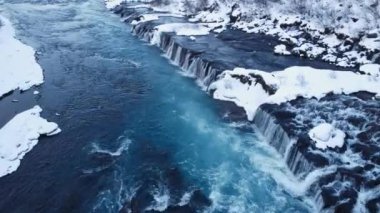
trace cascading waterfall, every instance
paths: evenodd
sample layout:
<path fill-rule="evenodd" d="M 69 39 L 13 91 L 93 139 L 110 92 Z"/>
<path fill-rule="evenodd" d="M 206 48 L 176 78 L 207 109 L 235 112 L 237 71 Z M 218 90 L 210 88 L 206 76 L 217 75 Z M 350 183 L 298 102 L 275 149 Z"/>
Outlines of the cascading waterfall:
<path fill-rule="evenodd" d="M 316 187 L 316 186 L 319 179 L 334 170 L 334 168 L 319 168 L 305 157 L 305 152 L 302 152 L 301 147 L 297 146 L 297 139 L 290 136 L 276 120 L 271 114 L 260 108 L 256 112 L 253 122 L 265 137 L 270 145 L 274 147 L 284 158 L 289 168 L 292 172 L 300 181 L 301 187 L 303 192 L 314 193 L 315 202 L 321 210 L 324 206 L 320 188 Z M 208 61 L 201 57 L 201 54 L 188 49 L 182 46 L 177 42 L 172 34 L 168 33 L 159 33 L 158 40 L 160 40 L 156 43 L 152 41 L 157 35 L 152 25 L 146 24 L 140 24 L 133 26 L 132 32 L 141 39 L 151 43 L 155 43 L 173 63 L 180 67 L 189 75 L 197 79 L 200 84 L 206 88 L 216 79 L 221 70 L 220 70 L 213 66 L 212 62 Z"/>
<path fill-rule="evenodd" d="M 265 137 L 270 145 L 272 145 L 285 159 L 287 164 L 290 169 L 295 175 L 301 177 L 303 173 L 304 175 L 316 168 L 311 164 L 304 156 L 296 145 L 296 139 L 290 137 L 282 127 L 278 124 L 273 116 L 268 113 L 260 108 L 259 108 L 256 113 L 253 121 L 257 127 Z"/>
<path fill-rule="evenodd" d="M 187 49 L 178 44 L 174 38 L 173 40 L 173 36 L 168 33 L 160 33 L 158 46 L 166 55 L 171 61 L 180 67 L 191 76 L 192 76 L 198 79 L 202 86 L 207 87 L 216 79 L 217 75 L 220 71 L 216 68 L 212 66 L 210 62 L 204 59 L 199 56 L 200 54 Z M 152 43 L 152 38 L 154 37 L 154 33 L 151 27 L 144 24 L 139 24 L 134 26 L 133 27 L 132 32 L 140 38 L 148 42 Z"/>

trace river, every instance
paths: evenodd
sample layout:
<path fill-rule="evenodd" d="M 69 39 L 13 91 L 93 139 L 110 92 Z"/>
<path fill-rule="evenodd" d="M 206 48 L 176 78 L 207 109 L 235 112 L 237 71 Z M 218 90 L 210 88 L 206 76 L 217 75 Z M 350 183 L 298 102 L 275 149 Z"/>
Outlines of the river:
<path fill-rule="evenodd" d="M 281 157 L 255 131 L 254 127 L 238 119 L 228 119 L 228 114 L 236 109 L 211 99 L 193 80 L 181 74 L 181 70 L 169 62 L 156 47 L 148 45 L 132 35 L 129 26 L 121 22 L 119 18 L 106 10 L 101 0 L 7 0 L 0 3 L 1 13 L 10 18 L 16 29 L 18 38 L 36 50 L 38 61 L 44 70 L 45 83 L 38 88 L 40 95 L 33 95 L 33 90 L 20 94 L 16 92 L 0 100 L 1 126 L 15 114 L 38 104 L 44 109 L 43 116 L 57 123 L 63 131 L 58 136 L 41 138 L 40 142 L 22 161 L 20 168 L 14 173 L 0 179 L 0 212 L 131 212 L 152 211 L 183 212 L 205 211 L 210 212 L 309 212 L 313 209 L 305 197 L 296 197 L 287 190 L 287 185 L 298 184 L 289 180 L 291 175 Z M 20 100 L 13 104 L 12 99 Z"/>

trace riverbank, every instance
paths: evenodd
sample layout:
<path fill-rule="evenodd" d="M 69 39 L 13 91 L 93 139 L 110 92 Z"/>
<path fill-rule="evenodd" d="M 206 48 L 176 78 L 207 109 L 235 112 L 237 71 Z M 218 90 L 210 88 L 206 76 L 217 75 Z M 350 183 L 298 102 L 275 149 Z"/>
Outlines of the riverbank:
<path fill-rule="evenodd" d="M 229 75 L 237 84 L 232 84 L 224 79 L 226 75 L 225 70 L 232 70 L 237 67 L 271 73 L 275 71 L 282 72 L 288 67 L 299 65 L 314 67 L 314 72 L 323 72 L 318 69 L 330 69 L 329 78 L 333 83 L 338 73 L 351 73 L 358 82 L 359 87 L 352 88 L 344 83 L 342 90 L 327 89 L 322 92 L 296 95 L 284 102 L 263 104 L 252 111 L 251 120 L 266 137 L 269 143 L 276 148 L 301 183 L 292 192 L 296 194 L 306 194 L 314 198 L 320 210 L 331 211 L 349 211 L 364 209 L 374 212 L 378 211 L 377 206 L 379 199 L 377 182 L 379 167 L 378 157 L 379 141 L 379 104 L 377 83 L 379 79 L 377 74 L 360 74 L 359 70 L 334 72 L 340 68 L 314 60 L 300 59 L 293 56 L 279 56 L 273 61 L 273 48 L 278 45 L 273 37 L 261 34 L 247 33 L 233 29 L 228 29 L 216 34 L 212 32 L 214 26 L 206 23 L 188 22 L 187 18 L 155 11 L 148 5 L 128 3 L 114 8 L 114 12 L 121 15 L 123 21 L 132 25 L 134 34 L 146 41 L 158 46 L 172 62 L 181 67 L 185 75 L 194 77 L 202 88 L 214 95 L 218 88 L 214 86 L 216 82 L 224 81 L 223 87 L 228 90 L 239 88 L 243 91 L 250 88 L 259 87 L 246 95 L 253 97 L 259 93 L 266 96 L 276 94 L 279 84 L 272 84 L 264 74 L 238 73 Z M 250 101 L 233 93 L 225 94 L 224 100 L 230 100 L 236 103 Z M 296 76 L 295 85 L 306 86 L 310 84 L 304 74 Z M 329 142 L 339 139 L 334 136 L 343 131 L 345 136 L 340 138 L 339 146 L 333 146 Z M 324 123 L 331 124 L 332 128 L 319 130 L 315 135 L 315 128 Z M 375 86 L 368 92 L 364 92 L 369 81 Z M 331 146 L 327 149 L 321 149 L 317 142 Z M 321 84 L 322 88 L 327 80 L 322 80 Z"/>
<path fill-rule="evenodd" d="M 49 122 L 40 116 L 42 109 L 38 106 L 34 106 L 28 110 L 16 113 L 16 115 L 3 115 L 0 124 L 0 178 L 16 171 L 20 165 L 24 155 L 31 151 L 37 144 L 40 136 L 51 136 L 57 134 L 61 131 L 56 123 Z M 22 92 L 30 89 L 35 88 L 43 83 L 43 70 L 36 61 L 35 52 L 33 48 L 24 44 L 16 38 L 15 31 L 10 21 L 6 18 L 0 15 L 0 63 L 2 67 L 0 75 L 0 102 L 3 101 L 4 97 L 15 92 Z M 19 99 L 13 99 L 12 102 L 19 102 Z M 36 89 L 34 95 L 40 94 Z M 13 117 L 8 119 L 9 116 Z"/>

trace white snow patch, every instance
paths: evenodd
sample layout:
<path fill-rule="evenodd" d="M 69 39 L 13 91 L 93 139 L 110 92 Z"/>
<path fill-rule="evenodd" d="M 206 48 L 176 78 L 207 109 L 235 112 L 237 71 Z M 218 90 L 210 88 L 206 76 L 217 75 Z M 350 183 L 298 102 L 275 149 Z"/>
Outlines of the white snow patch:
<path fill-rule="evenodd" d="M 374 77 L 379 77 L 380 75 L 380 65 L 378 64 L 365 64 L 360 67 L 360 71 L 361 71 L 369 75 L 376 76 Z"/>
<path fill-rule="evenodd" d="M 285 55 L 290 55 L 291 53 L 289 52 L 284 44 L 280 44 L 280 45 L 275 46 L 274 51 L 276 54 Z"/>
<path fill-rule="evenodd" d="M 209 34 L 212 29 L 212 28 L 205 26 L 201 24 L 189 23 L 168 23 L 170 24 L 165 24 L 159 25 L 155 27 L 155 31 L 152 40 L 151 38 L 151 43 L 154 44 L 159 44 L 161 35 L 164 32 L 173 32 L 177 34 L 178 35 L 190 36 L 201 35 L 205 35 Z"/>
<path fill-rule="evenodd" d="M 23 91 L 29 89 L 33 86 L 43 84 L 43 73 L 42 69 L 36 61 L 34 56 L 35 52 L 33 48 L 24 44 L 15 38 L 15 31 L 10 22 L 6 17 L 0 16 L 0 23 L 3 25 L 0 25 L 0 65 L 1 63 L 0 72 L 0 97 L 14 90 L 19 89 Z"/>
<path fill-rule="evenodd" d="M 209 89 L 214 91 L 213 97 L 216 99 L 235 102 L 239 106 L 245 109 L 248 119 L 252 120 L 258 107 L 265 103 L 279 104 L 296 99 L 297 97 L 314 98 L 320 99 L 329 93 L 342 94 L 348 94 L 360 91 L 368 91 L 376 94 L 380 94 L 380 77 L 363 75 L 348 71 L 340 71 L 316 69 L 309 67 L 299 67 L 295 66 L 283 70 L 270 73 L 258 70 L 249 70 L 241 68 L 237 68 L 232 71 L 226 71 L 218 77 L 220 78 L 210 85 Z M 260 83 L 256 83 L 256 79 L 251 75 L 261 76 L 266 84 L 272 88 L 276 89 L 273 95 L 268 94 Z M 251 83 L 243 83 L 235 76 L 241 76 L 245 79 L 249 79 Z"/>
<path fill-rule="evenodd" d="M 156 20 L 157 20 L 161 17 L 183 17 L 182 15 L 166 13 L 158 13 L 156 14 L 145 14 L 140 16 L 140 21 L 134 20 L 130 23 L 133 25 L 138 25 L 140 23 Z"/>
<path fill-rule="evenodd" d="M 293 49 L 293 51 L 297 53 L 298 54 L 306 54 L 307 57 L 311 58 L 315 58 L 322 54 L 326 49 L 322 47 L 320 47 L 311 43 L 305 43 L 300 46 Z"/>
<path fill-rule="evenodd" d="M 342 42 L 343 41 L 339 40 L 335 34 L 330 35 L 326 36 L 323 40 L 322 38 L 322 43 L 328 46 L 329 47 L 335 47 L 339 46 Z"/>
<path fill-rule="evenodd" d="M 3 127 L 0 130 L 0 177 L 4 176 L 13 172 L 16 171 L 20 164 L 20 162 L 23 158 L 25 154 L 32 150 L 33 147 L 38 144 L 38 139 L 41 135 L 45 135 L 49 136 L 57 134 L 61 131 L 56 123 L 50 122 L 40 117 L 40 113 L 42 110 L 39 106 L 35 106 L 35 107 L 31 109 L 18 114 Z"/>
<path fill-rule="evenodd" d="M 332 148 L 338 147 L 341 148 L 344 144 L 345 134 L 342 130 L 336 129 L 333 125 L 326 123 L 322 123 L 310 130 L 308 134 L 310 138 L 314 141 L 317 148 L 324 150 L 329 147 Z"/>
<path fill-rule="evenodd" d="M 105 0 L 106 8 L 109 9 L 113 9 L 125 1 L 126 0 Z"/>

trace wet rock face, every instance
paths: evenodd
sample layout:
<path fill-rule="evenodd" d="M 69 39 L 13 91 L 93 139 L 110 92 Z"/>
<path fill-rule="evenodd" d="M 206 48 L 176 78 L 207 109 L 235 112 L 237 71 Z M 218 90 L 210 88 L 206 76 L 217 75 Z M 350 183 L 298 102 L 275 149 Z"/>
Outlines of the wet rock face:
<path fill-rule="evenodd" d="M 298 175 L 301 179 L 306 177 L 309 172 L 313 170 L 322 170 L 328 167 L 337 166 L 334 172 L 324 175 L 314 183 L 309 192 L 316 196 L 316 200 L 320 202 L 321 209 L 328 209 L 338 212 L 352 212 L 358 201 L 365 203 L 368 211 L 373 212 L 378 212 L 379 201 L 380 171 L 380 101 L 374 98 L 373 94 L 361 92 L 350 95 L 336 95 L 330 94 L 320 100 L 300 98 L 285 104 L 277 105 L 266 104 L 261 107 L 262 111 L 270 115 L 277 121 L 277 128 L 282 128 L 291 138 L 295 138 L 296 142 L 292 146 L 288 152 L 287 156 L 287 163 L 294 173 Z M 341 148 L 322 150 L 317 149 L 314 143 L 305 133 L 318 124 L 323 122 L 332 123 L 338 128 L 344 131 L 346 135 L 345 145 Z M 262 123 L 256 123 L 256 125 L 262 125 Z"/>

